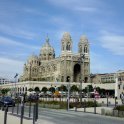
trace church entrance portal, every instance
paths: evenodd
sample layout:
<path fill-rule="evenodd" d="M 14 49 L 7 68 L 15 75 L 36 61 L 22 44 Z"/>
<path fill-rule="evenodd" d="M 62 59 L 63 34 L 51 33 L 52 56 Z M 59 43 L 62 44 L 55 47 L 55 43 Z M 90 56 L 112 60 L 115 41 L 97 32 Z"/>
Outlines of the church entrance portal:
<path fill-rule="evenodd" d="M 74 82 L 79 82 L 80 77 L 80 73 L 81 69 L 79 64 L 76 64 L 74 67 Z"/>

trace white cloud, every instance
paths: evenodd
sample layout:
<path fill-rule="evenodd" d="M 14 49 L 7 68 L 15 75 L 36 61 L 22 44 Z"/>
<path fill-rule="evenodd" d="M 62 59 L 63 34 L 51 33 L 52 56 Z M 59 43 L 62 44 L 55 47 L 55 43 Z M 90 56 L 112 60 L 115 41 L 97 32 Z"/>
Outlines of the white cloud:
<path fill-rule="evenodd" d="M 117 64 L 112 58 L 106 57 L 102 54 L 93 52 L 91 52 L 91 57 L 90 55 L 91 59 L 90 61 L 91 63 L 91 73 L 107 73 L 116 72 L 118 69 L 119 68 Z M 110 58 L 111 60 L 111 65 L 110 62 Z"/>
<path fill-rule="evenodd" d="M 122 35 L 113 34 L 108 32 L 107 34 L 107 32 L 103 34 L 102 35 L 99 39 L 102 44 L 102 48 L 103 47 L 107 49 L 116 55 L 124 55 L 124 36 Z"/>
<path fill-rule="evenodd" d="M 40 10 L 33 8 L 29 8 L 25 7 L 21 10 L 25 13 L 25 12 L 32 15 L 34 15 L 45 16 L 47 14 L 43 12 L 40 11 Z"/>
<path fill-rule="evenodd" d="M 94 1 L 90 0 L 85 1 L 87 0 L 48 0 L 51 4 L 55 4 L 54 5 L 63 7 L 71 10 L 85 12 L 92 12 L 96 11 L 96 10 L 100 3 L 98 0 L 92 0 Z"/>
<path fill-rule="evenodd" d="M 22 73 L 23 66 L 24 62 L 22 61 L 15 60 L 6 58 L 0 58 L 0 77 L 5 77 L 10 79 L 14 78 L 15 73 L 20 73 L 18 74 Z"/>
<path fill-rule="evenodd" d="M 7 46 L 12 46 L 15 47 L 13 46 L 17 47 L 15 46 L 20 47 L 31 49 L 39 49 L 39 47 L 35 46 L 33 46 L 19 42 L 11 39 L 0 36 L 0 45 Z"/>
<path fill-rule="evenodd" d="M 27 39 L 35 39 L 33 38 L 37 36 L 37 34 L 30 31 L 26 31 L 26 30 L 21 28 L 21 26 L 20 28 L 18 24 L 18 26 L 6 25 L 3 23 L 1 23 L 0 26 L 0 31 L 6 34 L 17 37 Z"/>
<path fill-rule="evenodd" d="M 89 7 L 76 7 L 75 10 L 85 12 L 93 12 L 97 11 L 97 8 Z"/>

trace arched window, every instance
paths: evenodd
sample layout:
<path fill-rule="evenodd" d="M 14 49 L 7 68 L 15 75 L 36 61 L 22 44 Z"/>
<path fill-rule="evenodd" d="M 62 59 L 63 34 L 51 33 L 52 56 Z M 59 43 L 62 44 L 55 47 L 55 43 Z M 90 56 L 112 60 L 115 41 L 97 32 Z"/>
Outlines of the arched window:
<path fill-rule="evenodd" d="M 84 53 L 88 53 L 88 49 L 86 45 L 84 48 Z"/>
<path fill-rule="evenodd" d="M 82 53 L 82 46 L 79 47 L 79 52 Z"/>
<path fill-rule="evenodd" d="M 66 50 L 68 50 L 68 43 L 66 46 Z"/>
<path fill-rule="evenodd" d="M 67 76 L 66 78 L 66 82 L 70 82 L 70 76 Z"/>
<path fill-rule="evenodd" d="M 27 91 L 27 87 L 25 87 L 25 91 Z"/>
<path fill-rule="evenodd" d="M 62 43 L 62 49 L 64 52 L 64 43 Z"/>
<path fill-rule="evenodd" d="M 70 50 L 70 46 L 71 46 L 69 41 L 66 46 L 66 50 Z"/>
<path fill-rule="evenodd" d="M 68 50 L 70 50 L 70 44 L 68 44 Z"/>

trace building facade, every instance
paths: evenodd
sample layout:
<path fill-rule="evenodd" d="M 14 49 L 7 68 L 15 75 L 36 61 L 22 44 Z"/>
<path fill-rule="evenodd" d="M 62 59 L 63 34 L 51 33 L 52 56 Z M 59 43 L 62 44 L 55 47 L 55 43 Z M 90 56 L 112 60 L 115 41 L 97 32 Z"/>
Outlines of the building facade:
<path fill-rule="evenodd" d="M 24 65 L 23 73 L 19 80 L 22 81 L 41 81 L 60 82 L 70 82 L 68 81 L 75 82 L 80 82 L 81 79 L 83 82 L 87 82 L 89 81 L 90 67 L 90 59 L 89 48 L 89 44 L 88 40 L 86 36 L 81 36 L 80 40 L 78 44 L 78 51 L 75 55 L 72 50 L 73 43 L 71 37 L 71 35 L 67 32 L 65 33 L 64 33 L 62 38 L 61 41 L 61 54 L 59 57 L 55 57 L 55 53 L 54 49 L 50 44 L 48 36 L 45 43 L 41 48 L 39 56 L 33 55 L 29 57 L 27 61 Z"/>
<path fill-rule="evenodd" d="M 102 84 L 109 83 L 115 83 L 116 79 L 115 81 L 115 77 L 116 73 L 105 73 L 103 74 L 93 74 L 89 77 L 91 77 L 90 80 L 91 78 L 90 82 L 93 83 L 97 84 L 98 83 Z"/>
<path fill-rule="evenodd" d="M 12 83 L 12 82 L 5 78 L 0 77 L 0 85 L 11 83 Z"/>
<path fill-rule="evenodd" d="M 116 79 L 115 92 L 115 96 L 118 98 L 120 98 L 120 96 L 123 92 L 124 94 L 124 70 L 121 70 L 117 71 L 116 75 Z"/>

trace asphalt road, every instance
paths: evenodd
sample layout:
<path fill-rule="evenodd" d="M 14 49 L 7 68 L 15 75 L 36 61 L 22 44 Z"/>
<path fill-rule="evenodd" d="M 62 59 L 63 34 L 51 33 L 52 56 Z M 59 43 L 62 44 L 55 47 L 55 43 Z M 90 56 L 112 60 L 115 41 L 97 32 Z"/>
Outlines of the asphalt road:
<path fill-rule="evenodd" d="M 41 111 L 39 113 L 39 118 L 42 122 L 42 120 L 46 120 L 53 123 L 54 124 L 124 124 L 124 119 L 116 118 L 112 117 L 108 117 L 99 115 L 96 115 L 88 113 L 76 112 L 72 111 L 66 112 L 68 111 L 58 111 L 46 109 L 41 109 Z"/>
<path fill-rule="evenodd" d="M 39 118 L 38 120 L 39 124 L 124 124 L 124 118 L 120 118 L 114 117 L 104 116 L 96 114 L 87 113 L 79 112 L 70 111 L 62 110 L 55 110 L 51 109 L 39 108 L 39 115 L 38 113 Z M 28 116 L 28 107 L 25 107 L 25 116 Z M 31 116 L 33 113 L 34 112 L 31 112 Z M 17 111 L 15 107 L 15 112 Z"/>

